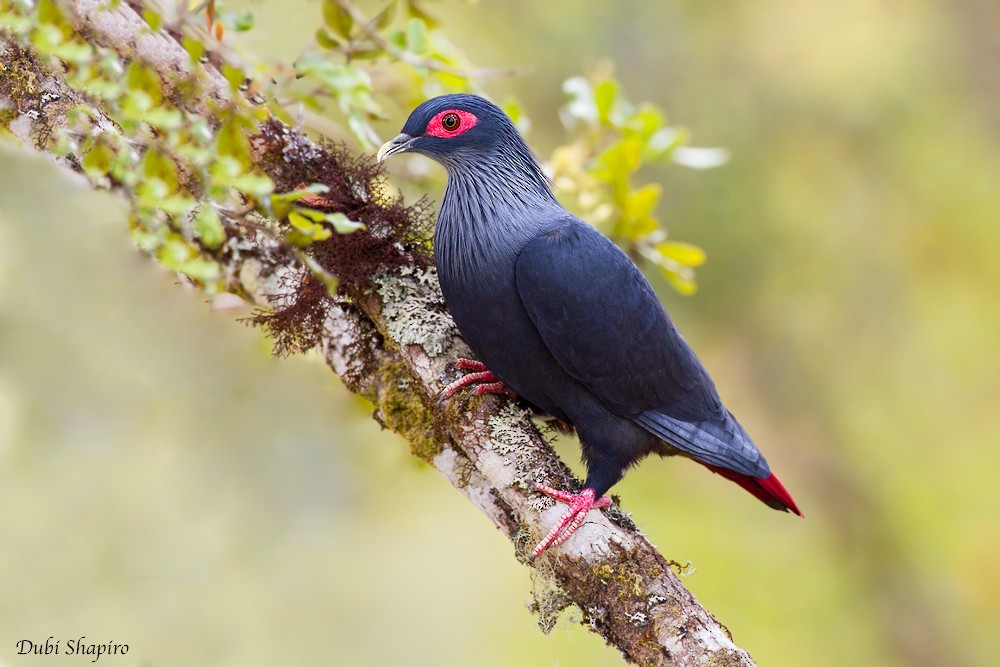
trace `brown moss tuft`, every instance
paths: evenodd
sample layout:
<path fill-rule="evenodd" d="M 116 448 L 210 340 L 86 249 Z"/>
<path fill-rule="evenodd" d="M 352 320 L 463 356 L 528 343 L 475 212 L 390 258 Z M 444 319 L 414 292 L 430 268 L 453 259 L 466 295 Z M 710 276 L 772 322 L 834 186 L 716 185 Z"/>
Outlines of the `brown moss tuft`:
<path fill-rule="evenodd" d="M 333 303 L 333 299 L 322 282 L 308 273 L 302 273 L 289 296 L 282 298 L 282 305 L 270 310 L 258 309 L 246 321 L 255 326 L 262 327 L 274 342 L 274 354 L 281 357 L 310 350 L 320 342 L 327 310 Z"/>
<path fill-rule="evenodd" d="M 341 280 L 341 290 L 347 287 L 369 287 L 372 276 L 382 270 L 411 266 L 426 268 L 432 264 L 429 239 L 432 222 L 428 203 L 424 199 L 407 207 L 387 187 L 384 174 L 371 156 L 352 154 L 344 145 L 327 143 L 314 144 L 303 135 L 272 119 L 262 125 L 259 133 L 251 139 L 260 157 L 260 166 L 275 182 L 277 192 L 291 191 L 303 184 L 320 183 L 330 189 L 321 196 L 313 199 L 309 206 L 327 212 L 338 212 L 365 225 L 366 229 L 347 234 L 334 234 L 326 240 L 312 243 L 306 250 L 327 271 Z"/>
<path fill-rule="evenodd" d="M 349 234 L 332 234 L 330 238 L 312 243 L 304 249 L 325 271 L 339 279 L 338 292 L 343 295 L 369 288 L 375 275 L 405 267 L 429 268 L 433 263 L 429 238 L 432 225 L 431 211 L 426 199 L 407 207 L 389 190 L 383 173 L 371 156 L 355 156 L 343 145 L 322 142 L 318 144 L 274 119 L 262 124 L 258 133 L 250 138 L 261 169 L 275 181 L 275 192 L 293 191 L 305 184 L 320 183 L 329 189 L 320 196 L 308 196 L 298 204 L 330 213 L 342 213 L 351 220 L 363 223 L 366 228 Z M 264 328 L 276 340 L 275 353 L 281 355 L 310 349 L 318 343 L 322 333 L 325 311 L 333 302 L 321 281 L 305 277 L 274 310 L 257 312 L 249 321 Z"/>

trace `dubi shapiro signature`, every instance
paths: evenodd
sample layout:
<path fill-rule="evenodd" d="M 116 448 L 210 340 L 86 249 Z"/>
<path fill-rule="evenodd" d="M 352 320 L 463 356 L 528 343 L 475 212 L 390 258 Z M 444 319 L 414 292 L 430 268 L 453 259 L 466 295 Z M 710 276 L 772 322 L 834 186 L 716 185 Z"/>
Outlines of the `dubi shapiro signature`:
<path fill-rule="evenodd" d="M 16 642 L 17 655 L 74 655 L 92 657 L 90 662 L 95 663 L 103 656 L 114 655 L 126 655 L 129 650 L 128 644 L 118 644 L 111 641 L 103 643 L 88 642 L 86 636 L 67 640 L 64 645 L 62 641 L 51 636 L 43 642 L 37 642 L 27 639 L 22 639 Z"/>

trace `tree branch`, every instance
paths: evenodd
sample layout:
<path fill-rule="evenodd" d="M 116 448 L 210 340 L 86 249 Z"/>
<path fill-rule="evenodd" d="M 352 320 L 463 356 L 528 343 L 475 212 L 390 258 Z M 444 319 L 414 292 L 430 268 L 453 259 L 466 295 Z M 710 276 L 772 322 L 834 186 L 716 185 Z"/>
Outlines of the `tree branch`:
<path fill-rule="evenodd" d="M 579 484 L 546 443 L 527 412 L 505 398 L 453 399 L 439 406 L 435 399 L 449 379 L 448 360 L 470 355 L 446 313 L 433 269 L 414 261 L 376 270 L 363 281 L 341 281 L 338 298 L 327 299 L 318 343 L 327 362 L 351 390 L 372 400 L 375 420 L 406 437 L 414 454 L 426 460 L 487 516 L 513 543 L 515 558 L 532 568 L 535 610 L 544 631 L 552 628 L 560 611 L 573 604 L 582 611 L 582 622 L 638 665 L 754 665 L 748 654 L 733 643 L 730 633 L 681 585 L 669 562 L 642 536 L 617 504 L 605 512 L 594 512 L 571 539 L 532 562 L 529 551 L 564 510 L 532 489 L 536 481 L 562 488 L 579 488 Z M 100 103 L 70 86 L 61 70 L 50 66 L 26 40 L 0 31 L 0 101 L 7 108 L 2 117 L 11 134 L 79 174 L 83 156 L 77 151 L 56 151 L 50 138 L 66 127 L 72 109 L 89 108 L 94 124 L 109 132 L 119 130 Z M 247 105 L 215 70 L 195 64 L 170 32 L 154 32 L 126 2 L 106 11 L 94 0 L 82 0 L 65 5 L 77 34 L 126 58 L 138 58 L 159 74 L 166 89 L 180 81 L 198 87 L 199 95 L 185 97 L 188 111 L 199 112 L 212 105 L 243 108 Z M 260 306 L 271 308 L 292 302 L 312 276 L 281 238 L 254 227 L 227 228 L 227 240 L 216 248 L 204 250 L 223 267 L 225 288 Z M 329 157 L 328 149 L 271 119 L 249 142 L 255 163 L 279 185 L 288 178 L 283 170 Z M 182 180 L 181 186 L 195 192 L 198 184 Z"/>

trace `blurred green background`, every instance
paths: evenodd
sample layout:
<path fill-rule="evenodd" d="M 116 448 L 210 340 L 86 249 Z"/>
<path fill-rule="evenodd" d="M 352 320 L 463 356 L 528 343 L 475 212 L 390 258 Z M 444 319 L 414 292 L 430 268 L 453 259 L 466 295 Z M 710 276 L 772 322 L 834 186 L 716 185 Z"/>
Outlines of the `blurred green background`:
<path fill-rule="evenodd" d="M 534 123 L 527 140 L 544 157 L 565 138 L 557 117 L 562 81 L 609 59 L 630 98 L 658 102 L 703 145 L 726 146 L 732 162 L 708 173 L 661 166 L 644 174 L 666 188 L 661 211 L 674 239 L 700 244 L 709 254 L 696 297 L 684 298 L 655 282 L 673 316 L 806 514 L 805 520 L 769 511 L 735 486 L 684 461 L 649 460 L 615 489 L 644 530 L 668 557 L 695 565 L 684 581 L 762 665 L 1000 665 L 1000 357 L 1000 6 L 990 0 L 587 2 L 514 0 L 433 5 L 451 40 L 481 65 L 534 65 L 533 75 L 486 85 L 497 100 L 516 94 Z M 544 637 L 527 610 L 529 571 L 515 563 L 509 543 L 444 481 L 368 418 L 368 409 L 313 357 L 274 360 L 259 333 L 236 322 L 246 309 L 215 310 L 130 246 L 123 203 L 89 190 L 20 148 L 0 143 L 0 665 L 69 664 L 81 658 L 17 656 L 14 641 L 78 638 L 129 643 L 128 658 L 102 658 L 101 664 L 190 665 L 612 665 L 621 658 L 569 618 Z M 258 26 L 241 39 L 248 50 L 290 63 L 319 22 L 317 3 L 249 3 Z M 399 107 L 382 134 L 393 137 L 410 109 Z M 569 441 L 559 451 L 575 463 L 579 449 Z"/>

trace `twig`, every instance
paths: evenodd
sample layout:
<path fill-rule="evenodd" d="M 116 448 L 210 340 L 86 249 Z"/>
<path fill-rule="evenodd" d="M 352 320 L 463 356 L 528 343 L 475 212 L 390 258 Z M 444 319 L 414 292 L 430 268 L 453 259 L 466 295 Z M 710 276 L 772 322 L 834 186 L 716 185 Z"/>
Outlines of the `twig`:
<path fill-rule="evenodd" d="M 376 45 L 397 59 L 412 66 L 470 79 L 480 79 L 514 77 L 530 74 L 533 68 L 529 66 L 523 66 L 507 68 L 479 68 L 467 69 L 452 66 L 433 59 L 420 56 L 400 48 L 389 40 L 377 30 L 373 20 L 367 18 L 358 10 L 350 0 L 335 0 L 338 4 Z"/>

